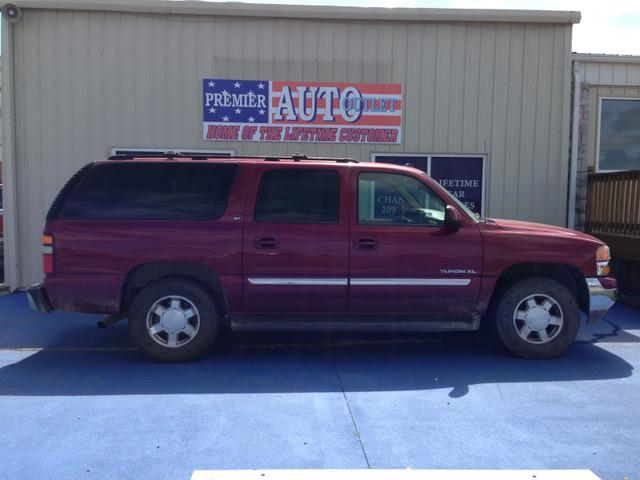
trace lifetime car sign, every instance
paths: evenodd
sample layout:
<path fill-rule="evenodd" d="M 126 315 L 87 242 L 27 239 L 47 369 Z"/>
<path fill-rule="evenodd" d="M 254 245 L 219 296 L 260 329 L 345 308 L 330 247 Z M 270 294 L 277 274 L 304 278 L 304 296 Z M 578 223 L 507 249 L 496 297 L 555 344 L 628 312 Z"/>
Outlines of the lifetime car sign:
<path fill-rule="evenodd" d="M 203 139 L 213 141 L 313 142 L 336 143 L 366 143 L 397 144 L 401 142 L 402 102 L 402 84 L 374 84 L 319 82 L 290 82 L 259 80 L 203 79 Z"/>

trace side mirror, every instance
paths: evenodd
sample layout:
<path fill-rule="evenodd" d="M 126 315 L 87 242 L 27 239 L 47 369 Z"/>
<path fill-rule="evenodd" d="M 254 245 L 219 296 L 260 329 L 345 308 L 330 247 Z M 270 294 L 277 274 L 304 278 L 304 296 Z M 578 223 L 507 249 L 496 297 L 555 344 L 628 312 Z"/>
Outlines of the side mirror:
<path fill-rule="evenodd" d="M 447 205 L 445 211 L 444 226 L 448 229 L 453 231 L 457 230 L 462 227 L 463 221 L 458 211 L 451 205 Z"/>

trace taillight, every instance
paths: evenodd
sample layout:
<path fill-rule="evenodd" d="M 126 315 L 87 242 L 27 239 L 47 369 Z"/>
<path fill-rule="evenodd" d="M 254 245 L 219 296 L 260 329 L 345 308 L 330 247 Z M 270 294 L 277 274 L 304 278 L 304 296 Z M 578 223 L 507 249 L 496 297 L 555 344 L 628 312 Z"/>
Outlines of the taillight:
<path fill-rule="evenodd" d="M 49 234 L 43 234 L 42 239 L 43 266 L 43 270 L 45 274 L 50 274 L 54 273 L 54 237 Z"/>

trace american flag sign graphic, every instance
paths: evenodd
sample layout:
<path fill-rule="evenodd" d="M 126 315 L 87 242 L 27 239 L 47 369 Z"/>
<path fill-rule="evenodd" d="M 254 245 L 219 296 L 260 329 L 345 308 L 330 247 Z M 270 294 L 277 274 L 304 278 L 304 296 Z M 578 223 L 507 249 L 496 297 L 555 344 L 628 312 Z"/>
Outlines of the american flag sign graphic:
<path fill-rule="evenodd" d="M 318 82 L 289 82 L 258 80 L 203 79 L 203 139 L 214 141 L 242 141 L 324 143 L 360 143 L 399 144 L 401 140 L 402 110 L 402 84 L 377 84 Z"/>

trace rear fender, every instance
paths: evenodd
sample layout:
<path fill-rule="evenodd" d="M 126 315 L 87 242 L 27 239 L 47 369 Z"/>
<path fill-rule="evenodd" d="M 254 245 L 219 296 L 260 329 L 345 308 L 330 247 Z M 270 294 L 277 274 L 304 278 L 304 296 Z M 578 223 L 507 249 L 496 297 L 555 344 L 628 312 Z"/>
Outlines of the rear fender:
<path fill-rule="evenodd" d="M 229 314 L 229 307 L 218 275 L 210 268 L 203 264 L 195 262 L 150 262 L 135 267 L 128 273 L 122 287 L 121 300 L 121 313 L 127 313 L 137 293 L 148 285 L 163 278 L 174 277 L 183 277 L 196 282 L 211 294 L 214 298 L 223 315 Z"/>

